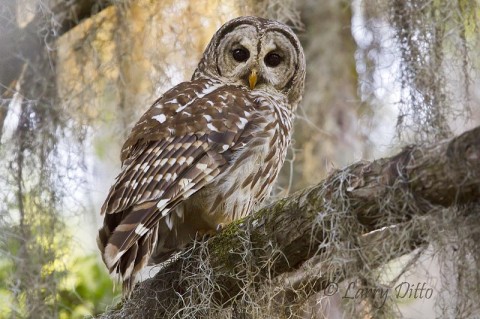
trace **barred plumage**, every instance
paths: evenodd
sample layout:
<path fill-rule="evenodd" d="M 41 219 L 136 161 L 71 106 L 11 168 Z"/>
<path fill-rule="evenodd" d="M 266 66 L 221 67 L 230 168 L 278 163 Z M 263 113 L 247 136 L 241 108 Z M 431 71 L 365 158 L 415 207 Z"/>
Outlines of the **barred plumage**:
<path fill-rule="evenodd" d="M 119 275 L 126 294 L 131 291 L 136 274 L 149 262 L 161 262 L 195 238 L 198 233 L 216 230 L 236 219 L 246 216 L 269 194 L 283 162 L 290 139 L 293 115 L 302 94 L 305 71 L 303 52 L 297 38 L 289 28 L 277 22 L 253 17 L 242 17 L 230 21 L 219 29 L 209 45 L 191 81 L 182 83 L 171 89 L 155 102 L 134 127 L 122 150 L 122 169 L 101 210 L 105 215 L 104 224 L 99 232 L 98 243 L 103 259 L 111 273 Z M 245 52 L 239 54 L 234 50 L 245 50 L 249 53 L 245 61 Z M 279 56 L 269 58 L 273 53 Z"/>

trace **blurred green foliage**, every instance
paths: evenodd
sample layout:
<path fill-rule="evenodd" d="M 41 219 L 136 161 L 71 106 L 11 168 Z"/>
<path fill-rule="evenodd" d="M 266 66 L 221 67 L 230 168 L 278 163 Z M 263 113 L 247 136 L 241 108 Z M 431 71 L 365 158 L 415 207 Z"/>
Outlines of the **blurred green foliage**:
<path fill-rule="evenodd" d="M 59 291 L 59 302 L 62 309 L 60 313 L 60 318 L 82 318 L 86 315 L 97 315 L 104 312 L 106 307 L 112 304 L 114 298 L 119 297 L 120 289 L 114 287 L 114 283 L 107 273 L 105 268 L 94 254 L 93 255 L 77 258 L 70 269 L 66 279 L 65 284 Z"/>
<path fill-rule="evenodd" d="M 113 299 L 120 298 L 120 289 L 115 288 L 112 280 L 106 271 L 104 266 L 99 260 L 97 255 L 91 255 L 73 258 L 63 266 L 66 274 L 59 283 L 55 300 L 46 300 L 44 301 L 57 310 L 52 312 L 57 313 L 59 319 L 70 319 L 85 318 L 85 316 L 94 316 L 104 312 L 107 307 L 116 303 Z M 14 299 L 14 294 L 23 293 L 15 289 L 15 283 L 8 280 L 13 270 L 13 263 L 7 259 L 0 257 L 0 318 L 24 317 L 22 315 L 25 305 L 21 304 L 24 299 L 20 296 Z"/>

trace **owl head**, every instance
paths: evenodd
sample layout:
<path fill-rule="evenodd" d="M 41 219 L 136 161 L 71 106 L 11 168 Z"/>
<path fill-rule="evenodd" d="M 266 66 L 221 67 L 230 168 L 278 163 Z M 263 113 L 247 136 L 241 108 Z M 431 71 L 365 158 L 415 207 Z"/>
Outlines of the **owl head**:
<path fill-rule="evenodd" d="M 202 77 L 219 79 L 229 84 L 242 85 L 252 90 L 260 90 L 285 95 L 291 107 L 296 107 L 303 93 L 305 76 L 305 59 L 302 47 L 299 40 L 293 31 L 286 25 L 276 21 L 257 17 L 246 16 L 234 19 L 223 25 L 215 34 L 207 47 L 201 60 L 192 78 L 194 80 Z"/>

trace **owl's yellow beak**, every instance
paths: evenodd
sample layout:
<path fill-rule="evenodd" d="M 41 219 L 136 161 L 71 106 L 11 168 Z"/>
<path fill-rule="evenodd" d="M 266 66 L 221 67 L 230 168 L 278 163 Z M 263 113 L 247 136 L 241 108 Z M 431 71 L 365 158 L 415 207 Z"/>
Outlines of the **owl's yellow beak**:
<path fill-rule="evenodd" d="M 256 69 L 252 69 L 250 74 L 249 77 L 249 81 L 250 89 L 252 89 L 252 91 L 255 87 L 257 82 L 257 71 Z"/>

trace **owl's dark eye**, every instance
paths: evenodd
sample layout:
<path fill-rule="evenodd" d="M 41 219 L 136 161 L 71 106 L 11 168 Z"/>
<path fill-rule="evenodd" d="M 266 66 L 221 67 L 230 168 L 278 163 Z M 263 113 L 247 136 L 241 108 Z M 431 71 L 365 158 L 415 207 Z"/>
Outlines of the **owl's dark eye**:
<path fill-rule="evenodd" d="M 250 56 L 250 55 L 249 51 L 243 48 L 237 48 L 232 51 L 232 55 L 234 59 L 238 62 L 244 62 L 248 60 Z"/>
<path fill-rule="evenodd" d="M 269 67 L 274 67 L 278 66 L 281 63 L 283 59 L 279 54 L 275 53 L 268 53 L 264 59 L 265 64 Z"/>

